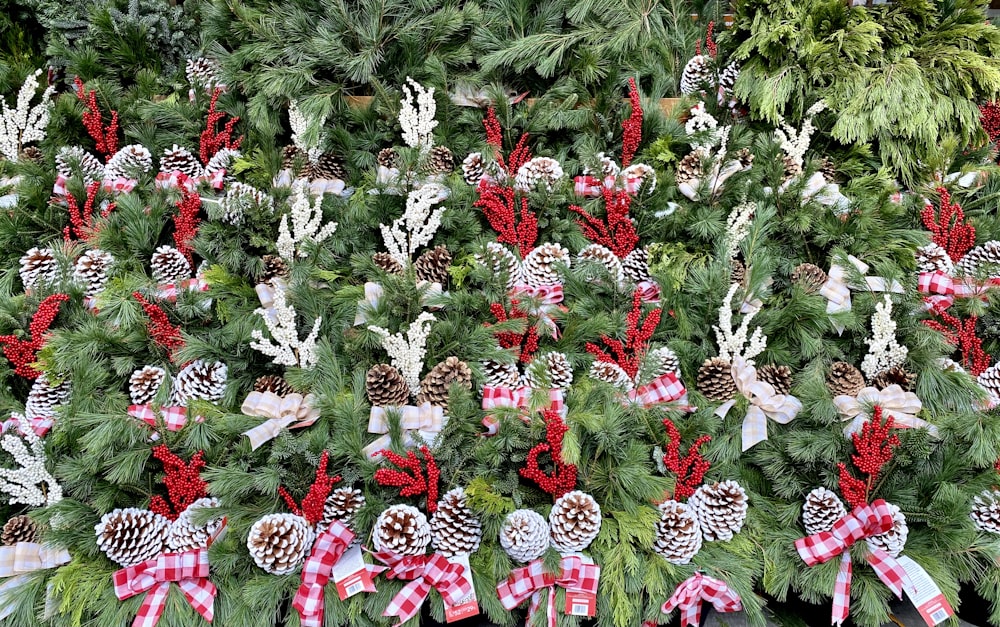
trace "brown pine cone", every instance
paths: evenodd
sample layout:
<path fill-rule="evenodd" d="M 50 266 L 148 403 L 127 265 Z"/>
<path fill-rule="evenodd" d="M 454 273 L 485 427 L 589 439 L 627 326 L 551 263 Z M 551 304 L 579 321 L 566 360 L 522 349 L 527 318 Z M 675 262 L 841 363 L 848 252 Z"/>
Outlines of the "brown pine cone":
<path fill-rule="evenodd" d="M 196 157 L 186 148 L 174 144 L 171 148 L 165 149 L 163 154 L 160 159 L 160 171 L 169 174 L 175 172 L 180 172 L 192 178 L 197 178 L 203 173 L 204 169 L 202 165 Z"/>
<path fill-rule="evenodd" d="M 388 551 L 403 556 L 413 556 L 425 554 L 431 539 L 430 526 L 424 514 L 414 507 L 407 505 L 398 504 L 389 507 L 380 514 L 375 523 L 372 533 L 373 544 L 376 551 Z"/>
<path fill-rule="evenodd" d="M 270 514 L 256 521 L 251 528 L 246 542 L 247 547 L 257 566 L 269 573 L 279 575 L 291 573 L 302 563 L 311 549 L 315 536 L 312 525 L 303 517 L 291 514 Z"/>
<path fill-rule="evenodd" d="M 748 506 L 746 492 L 736 481 L 727 480 L 720 483 L 706 484 L 699 487 L 688 501 L 688 506 L 693 509 L 699 521 L 704 541 L 727 541 L 732 539 L 735 534 L 740 532 L 746 519 Z"/>
<path fill-rule="evenodd" d="M 263 269 L 263 273 L 261 277 L 261 282 L 266 283 L 270 283 L 274 278 L 283 279 L 287 279 L 290 271 L 286 262 L 278 255 L 273 255 L 267 254 L 262 257 Z"/>
<path fill-rule="evenodd" d="M 372 255 L 372 259 L 376 266 L 380 268 L 388 274 L 395 275 L 399 275 L 404 273 L 404 267 L 396 259 L 386 252 L 377 252 Z"/>
<path fill-rule="evenodd" d="M 556 500 L 549 516 L 549 523 L 552 546 L 561 553 L 578 552 L 587 548 L 600 532 L 602 519 L 600 507 L 592 496 L 581 491 L 571 491 Z"/>
<path fill-rule="evenodd" d="M 485 173 L 485 167 L 482 154 L 478 152 L 472 152 L 462 161 L 462 168 L 463 178 L 468 185 L 478 185 Z"/>
<path fill-rule="evenodd" d="M 833 183 L 837 183 L 840 178 L 834 161 L 828 157 L 822 157 L 818 171 L 823 174 L 824 178 L 829 182 Z"/>
<path fill-rule="evenodd" d="M 324 504 L 323 517 L 317 525 L 317 534 L 322 534 L 336 519 L 356 533 L 358 532 L 354 527 L 354 521 L 357 514 L 365 504 L 366 499 L 359 489 L 344 487 L 332 490 Z"/>
<path fill-rule="evenodd" d="M 4 526 L 0 538 L 4 546 L 11 546 L 21 542 L 35 542 L 38 537 L 38 525 L 30 517 L 23 515 L 17 515 L 8 520 Z"/>
<path fill-rule="evenodd" d="M 446 493 L 438 503 L 437 511 L 431 516 L 430 525 L 434 550 L 448 557 L 475 552 L 479 547 L 482 535 L 482 527 L 479 520 L 468 506 L 463 488 L 455 488 Z"/>
<path fill-rule="evenodd" d="M 749 169 L 752 165 L 754 159 L 754 155 L 749 148 L 743 148 L 736 153 L 736 157 L 743 169 Z"/>
<path fill-rule="evenodd" d="M 366 376 L 366 391 L 371 405 L 379 407 L 398 407 L 406 405 L 409 397 L 409 389 L 403 377 L 395 367 L 387 364 L 377 364 L 370 369 Z"/>
<path fill-rule="evenodd" d="M 429 157 L 429 169 L 431 174 L 447 174 L 452 172 L 455 168 L 455 160 L 451 150 L 444 146 L 436 146 L 431 151 Z"/>
<path fill-rule="evenodd" d="M 862 373 L 854 366 L 845 362 L 834 362 L 828 375 L 826 381 L 827 386 L 833 396 L 845 395 L 850 396 L 856 396 L 866 384 Z"/>
<path fill-rule="evenodd" d="M 19 160 L 41 164 L 44 160 L 44 153 L 37 146 L 27 146 L 22 148 L 19 155 Z"/>
<path fill-rule="evenodd" d="M 377 155 L 377 163 L 386 168 L 398 168 L 400 163 L 400 159 L 398 154 L 395 149 L 390 146 L 379 151 Z"/>
<path fill-rule="evenodd" d="M 19 273 L 24 289 L 29 290 L 42 285 L 54 283 L 59 280 L 61 272 L 53 250 L 49 248 L 32 247 L 20 259 L 20 268 Z"/>
<path fill-rule="evenodd" d="M 448 269 L 451 264 L 452 259 L 451 255 L 445 246 L 439 245 L 433 249 L 425 252 L 418 258 L 414 264 L 415 271 L 418 279 L 424 281 L 446 285 L 449 274 Z"/>
<path fill-rule="evenodd" d="M 700 158 L 694 153 L 690 153 L 683 158 L 678 164 L 675 179 L 678 184 L 688 183 L 701 177 L 702 173 L 702 166 Z"/>
<path fill-rule="evenodd" d="M 768 364 L 760 367 L 757 370 L 758 379 L 771 385 L 777 394 L 787 395 L 790 391 L 792 383 L 792 377 L 790 368 L 788 366 Z"/>
<path fill-rule="evenodd" d="M 726 401 L 732 399 L 737 392 L 735 382 L 732 375 L 732 367 L 730 363 L 723 359 L 717 357 L 706 360 L 700 368 L 697 377 L 696 388 L 709 399 L 715 401 Z"/>
<path fill-rule="evenodd" d="M 141 405 L 150 403 L 156 395 L 166 378 L 166 371 L 162 368 L 155 366 L 147 365 L 134 371 L 130 377 L 129 382 L 129 391 L 131 400 L 134 405 Z"/>
<path fill-rule="evenodd" d="M 344 163 L 342 159 L 332 153 L 322 153 L 315 162 L 309 162 L 303 169 L 302 175 L 310 180 L 323 179 L 327 180 L 338 179 L 344 181 L 347 179 L 347 171 Z"/>
<path fill-rule="evenodd" d="M 166 517 L 148 510 L 132 508 L 114 510 L 104 515 L 95 527 L 98 547 L 113 561 L 124 567 L 136 565 L 159 555 L 165 549 L 167 536 L 171 523 Z"/>
<path fill-rule="evenodd" d="M 210 362 L 198 359 L 192 362 L 180 370 L 175 378 L 171 398 L 171 404 L 185 406 L 190 399 L 199 400 L 216 401 L 221 399 L 225 392 L 228 372 L 226 365 L 220 362 Z"/>
<path fill-rule="evenodd" d="M 835 493 L 823 487 L 813 489 L 807 496 L 803 509 L 802 518 L 807 534 L 811 535 L 830 530 L 836 522 L 847 514 L 844 504 Z"/>
<path fill-rule="evenodd" d="M 746 268 L 742 261 L 737 258 L 733 258 L 730 263 L 731 267 L 731 283 L 736 283 L 745 286 L 746 274 Z"/>
<path fill-rule="evenodd" d="M 789 180 L 800 175 L 802 172 L 802 166 L 789 156 L 785 156 L 783 159 L 784 167 L 784 180 Z"/>
<path fill-rule="evenodd" d="M 828 277 L 826 273 L 822 268 L 810 263 L 803 263 L 795 267 L 791 275 L 791 280 L 802 287 L 808 293 L 814 293 L 819 291 L 826 282 Z"/>
<path fill-rule="evenodd" d="M 438 364 L 425 376 L 420 385 L 420 391 L 416 399 L 418 404 L 430 403 L 447 409 L 450 386 L 454 383 L 466 389 L 471 389 L 471 370 L 466 363 L 451 355 L 444 361 Z"/>
<path fill-rule="evenodd" d="M 282 170 L 288 170 L 294 173 L 302 160 L 299 149 L 294 145 L 286 145 L 282 150 Z"/>
<path fill-rule="evenodd" d="M 191 277 L 192 273 L 191 265 L 182 253 L 174 247 L 168 245 L 164 245 L 157 248 L 150 260 L 150 264 L 153 278 L 159 284 L 176 284 Z"/>
<path fill-rule="evenodd" d="M 916 382 L 916 374 L 910 372 L 900 366 L 895 366 L 887 370 L 882 372 L 875 376 L 872 381 L 872 385 L 880 390 L 895 384 L 900 386 L 905 391 L 914 391 Z"/>
<path fill-rule="evenodd" d="M 701 548 L 703 540 L 701 528 L 697 517 L 693 509 L 687 505 L 673 500 L 669 500 L 659 505 L 660 519 L 656 524 L 655 537 L 653 549 L 671 563 L 677 565 L 688 564 L 695 555 Z"/>
<path fill-rule="evenodd" d="M 256 379 L 253 387 L 254 391 L 262 393 L 270 392 L 278 396 L 283 397 L 294 392 L 290 384 L 282 377 L 278 375 L 264 375 Z"/>

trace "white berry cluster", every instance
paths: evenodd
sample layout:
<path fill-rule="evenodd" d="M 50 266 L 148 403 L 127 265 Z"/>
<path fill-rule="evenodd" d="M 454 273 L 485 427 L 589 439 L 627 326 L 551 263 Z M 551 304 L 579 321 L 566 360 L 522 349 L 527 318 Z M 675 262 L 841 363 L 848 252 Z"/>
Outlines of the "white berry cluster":
<path fill-rule="evenodd" d="M 757 205 L 752 202 L 743 202 L 733 208 L 728 217 L 727 221 L 725 241 L 726 243 L 726 259 L 733 259 L 737 256 L 740 244 L 746 237 L 749 233 L 751 222 L 757 209 Z"/>
<path fill-rule="evenodd" d="M 825 101 L 819 100 L 807 110 L 801 130 L 797 131 L 783 119 L 780 120 L 780 128 L 775 130 L 775 138 L 779 143 L 781 148 L 794 163 L 801 167 L 804 161 L 804 155 L 809 146 L 815 128 L 813 124 L 813 117 L 825 109 L 826 105 Z"/>
<path fill-rule="evenodd" d="M 420 148 L 422 153 L 427 153 L 433 148 L 434 142 L 432 133 L 438 122 L 434 119 L 436 114 L 436 104 L 434 98 L 434 87 L 427 89 L 408 76 L 407 81 L 413 88 L 413 93 L 406 84 L 402 88 L 405 95 L 400 101 L 401 107 L 398 118 L 402 131 L 402 138 L 409 147 Z M 414 92 L 416 92 L 416 102 L 414 103 Z"/>
<path fill-rule="evenodd" d="M 38 78 L 43 71 L 39 69 L 27 77 L 18 94 L 16 107 L 12 109 L 8 106 L 4 97 L 0 94 L 0 154 L 9 161 L 16 162 L 22 147 L 26 144 L 43 140 L 46 135 L 46 128 L 49 121 L 51 106 L 51 98 L 55 90 L 55 85 L 49 85 L 42 94 L 40 102 L 31 108 L 30 103 L 37 91 L 39 85 Z"/>
<path fill-rule="evenodd" d="M 433 208 L 445 198 L 444 189 L 439 185 L 431 183 L 410 191 L 407 196 L 405 212 L 401 217 L 394 220 L 391 226 L 380 224 L 383 240 L 390 256 L 402 265 L 408 265 L 414 252 L 419 248 L 429 243 L 440 226 L 445 207 Z"/>
<path fill-rule="evenodd" d="M 423 311 L 414 322 L 410 324 L 405 336 L 401 332 L 392 334 L 385 328 L 369 324 L 367 328 L 381 337 L 383 346 L 390 357 L 393 365 L 402 375 L 412 395 L 417 395 L 420 390 L 420 373 L 422 369 L 426 350 L 426 343 L 431 328 L 430 323 L 436 320 L 433 314 Z"/>
<path fill-rule="evenodd" d="M 288 110 L 289 122 L 292 132 L 291 138 L 294 145 L 302 152 L 306 154 L 311 162 L 315 162 L 322 153 L 322 144 L 326 135 L 321 131 L 326 121 L 326 116 L 321 117 L 315 124 L 311 124 L 309 120 L 302 114 L 298 102 L 293 100 L 290 104 Z"/>
<path fill-rule="evenodd" d="M 27 425 L 18 436 L 11 432 L 4 434 L 0 440 L 0 446 L 12 456 L 19 467 L 15 469 L 0 468 L 0 490 L 10 496 L 9 503 L 33 506 L 42 506 L 54 504 L 62 499 L 62 488 L 46 468 L 46 455 L 43 440 Z M 21 416 L 17 416 L 23 425 L 28 422 Z"/>
<path fill-rule="evenodd" d="M 304 369 L 313 369 L 317 363 L 316 342 L 322 318 L 316 318 L 310 332 L 305 339 L 299 339 L 296 323 L 296 312 L 293 306 L 287 304 L 284 286 L 279 282 L 273 280 L 272 285 L 274 289 L 273 304 L 270 309 L 259 308 L 254 311 L 263 318 L 271 338 L 265 338 L 260 330 L 253 329 L 251 347 L 273 358 L 273 363 L 279 365 L 298 366 Z"/>
<path fill-rule="evenodd" d="M 739 284 L 733 283 L 719 309 L 719 323 L 713 327 L 719 347 L 719 357 L 731 362 L 735 357 L 741 357 L 750 365 L 754 365 L 753 358 L 762 353 L 766 346 L 766 337 L 759 326 L 754 330 L 748 341 L 749 323 L 759 310 L 755 308 L 745 314 L 739 327 L 734 332 L 732 324 L 733 307 L 732 303 L 734 295 L 740 287 Z"/>
<path fill-rule="evenodd" d="M 311 205 L 308 183 L 301 181 L 297 181 L 293 189 L 293 199 L 289 214 L 283 215 L 279 227 L 279 236 L 276 243 L 277 250 L 280 256 L 287 261 L 291 261 L 297 256 L 301 258 L 307 256 L 305 249 L 300 245 L 305 242 L 321 243 L 336 231 L 338 224 L 334 221 L 320 227 L 323 218 L 322 207 L 322 197 L 317 198 Z M 289 230 L 288 219 L 290 214 L 292 226 Z"/>
<path fill-rule="evenodd" d="M 900 345 L 895 338 L 896 324 L 892 317 L 892 303 L 887 293 L 882 303 L 876 304 L 876 310 L 872 317 L 872 336 L 864 341 L 869 345 L 869 351 L 862 361 L 861 367 L 868 380 L 889 369 L 904 364 L 908 353 L 907 347 Z"/>

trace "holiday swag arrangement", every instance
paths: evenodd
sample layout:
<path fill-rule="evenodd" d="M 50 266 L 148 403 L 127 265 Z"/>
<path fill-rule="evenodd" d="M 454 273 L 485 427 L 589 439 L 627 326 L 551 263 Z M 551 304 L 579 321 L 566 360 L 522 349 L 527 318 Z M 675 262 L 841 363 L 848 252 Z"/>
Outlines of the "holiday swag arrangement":
<path fill-rule="evenodd" d="M 934 625 L 958 610 L 962 585 L 987 601 L 1000 625 L 1000 372 L 997 297 L 1000 255 L 994 144 L 975 144 L 980 129 L 962 126 L 963 146 L 935 135 L 917 163 L 875 171 L 871 149 L 842 127 L 870 110 L 827 87 L 801 90 L 789 106 L 767 102 L 755 15 L 772 20 L 777 10 L 738 1 L 736 28 L 716 43 L 711 24 L 676 82 L 685 98 L 670 119 L 642 99 L 649 77 L 612 72 L 585 97 L 562 102 L 573 86 L 530 102 L 485 91 L 464 99 L 430 85 L 451 82 L 414 66 L 395 94 L 382 83 L 368 109 L 348 109 L 306 87 L 249 98 L 236 49 L 188 60 L 182 93 L 152 96 L 143 80 L 125 90 L 70 75 L 71 89 L 32 71 L 15 96 L 2 101 L 0 252 L 8 270 L 0 283 L 1 447 L 0 625 L 395 626 L 475 617 L 500 625 L 697 626 L 707 612 L 743 612 L 752 625 L 764 625 L 772 602 L 794 597 L 831 605 L 833 624 L 883 625 L 890 601 L 905 594 Z M 867 8 L 830 5 L 858 23 L 912 5 Z M 983 102 L 981 126 L 996 141 L 997 105 Z M 894 143 L 902 130 L 894 125 L 880 136 Z M 221 25 L 221 4 L 206 21 Z"/>

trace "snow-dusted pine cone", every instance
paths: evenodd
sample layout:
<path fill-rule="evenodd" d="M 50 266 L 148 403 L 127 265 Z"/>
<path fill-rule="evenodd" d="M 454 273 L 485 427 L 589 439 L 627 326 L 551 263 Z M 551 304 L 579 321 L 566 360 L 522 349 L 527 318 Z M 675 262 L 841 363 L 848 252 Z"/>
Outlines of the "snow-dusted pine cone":
<path fill-rule="evenodd" d="M 43 285 L 55 283 L 60 280 L 61 271 L 58 263 L 51 248 L 32 247 L 20 259 L 19 275 L 25 290 L 30 290 Z"/>
<path fill-rule="evenodd" d="M 613 158 L 603 152 L 597 152 L 596 157 L 600 167 L 599 177 L 603 179 L 609 177 L 617 177 L 621 171 L 619 166 Z M 599 176 L 590 168 L 585 166 L 583 170 L 583 175 L 594 176 Z"/>
<path fill-rule="evenodd" d="M 221 362 L 210 362 L 198 359 L 192 362 L 180 370 L 174 380 L 171 398 L 171 404 L 185 406 L 191 400 L 199 400 L 216 401 L 221 399 L 225 392 L 227 377 L 227 366 Z"/>
<path fill-rule="evenodd" d="M 846 395 L 849 396 L 855 396 L 865 387 L 866 383 L 863 375 L 854 365 L 844 362 L 834 362 L 826 379 L 826 384 L 832 396 Z"/>
<path fill-rule="evenodd" d="M 101 292 L 109 279 L 108 272 L 114 262 L 114 258 L 111 254 L 99 249 L 85 251 L 74 265 L 73 280 L 84 287 L 84 293 L 88 296 L 93 296 Z"/>
<path fill-rule="evenodd" d="M 758 380 L 766 382 L 772 386 L 777 394 L 787 395 L 790 391 L 792 383 L 792 376 L 789 366 L 769 364 L 757 368 Z"/>
<path fill-rule="evenodd" d="M 241 224 L 246 213 L 251 210 L 273 212 L 274 206 L 273 198 L 268 194 L 250 185 L 238 182 L 228 184 L 225 196 L 219 200 L 219 205 L 222 221 L 234 225 Z"/>
<path fill-rule="evenodd" d="M 198 158 L 194 155 L 186 148 L 175 144 L 170 148 L 165 149 L 160 159 L 160 171 L 169 174 L 175 172 L 180 172 L 192 178 L 197 178 L 203 173 L 204 169 Z"/>
<path fill-rule="evenodd" d="M 983 371 L 977 378 L 978 384 L 994 399 L 1000 403 L 1000 363 L 997 363 Z"/>
<path fill-rule="evenodd" d="M 98 547 L 113 561 L 124 567 L 133 566 L 155 557 L 164 551 L 171 523 L 169 519 L 152 511 L 135 508 L 124 508 L 111 511 L 104 515 L 95 527 Z"/>
<path fill-rule="evenodd" d="M 791 280 L 802 287 L 807 293 L 813 293 L 818 292 L 827 281 L 827 274 L 822 268 L 810 263 L 803 263 L 795 267 L 791 275 Z"/>
<path fill-rule="evenodd" d="M 624 274 L 621 261 L 618 258 L 611 250 L 599 244 L 590 244 L 580 251 L 578 255 L 578 260 L 596 262 L 605 268 L 615 282 L 620 282 L 624 280 Z"/>
<path fill-rule="evenodd" d="M 475 552 L 478 548 L 482 537 L 482 528 L 479 520 L 468 506 L 464 489 L 459 487 L 448 491 L 438 503 L 438 510 L 431 516 L 430 525 L 434 550 L 448 557 Z"/>
<path fill-rule="evenodd" d="M 356 515 L 365 504 L 366 499 L 359 489 L 347 487 L 341 487 L 331 491 L 324 504 L 323 517 L 317 525 L 317 534 L 323 533 L 335 520 L 340 522 L 355 532 L 354 524 Z"/>
<path fill-rule="evenodd" d="M 895 366 L 878 374 L 872 380 L 871 385 L 879 389 L 883 389 L 892 385 L 898 385 L 905 391 L 913 391 L 915 388 L 917 375 L 907 370 L 901 366 Z"/>
<path fill-rule="evenodd" d="M 994 277 L 1000 276 L 1000 240 L 991 240 L 969 250 L 955 266 L 955 270 L 966 275 L 974 275 L 981 274 L 985 276 Z"/>
<path fill-rule="evenodd" d="M 452 256 L 444 245 L 439 245 L 433 249 L 425 252 L 414 262 L 414 268 L 418 279 L 424 281 L 435 283 L 446 284 L 449 275 L 448 268 L 451 266 Z"/>
<path fill-rule="evenodd" d="M 420 391 L 416 399 L 418 404 L 428 403 L 445 408 L 447 408 L 450 387 L 454 384 L 466 389 L 471 389 L 472 372 L 466 363 L 454 356 L 450 356 L 432 368 L 420 383 Z"/>
<path fill-rule="evenodd" d="M 190 263 L 180 251 L 170 245 L 163 245 L 158 247 L 151 257 L 150 264 L 153 277 L 158 284 L 175 284 L 190 278 L 192 271 Z"/>
<path fill-rule="evenodd" d="M 475 258 L 480 263 L 490 268 L 494 275 L 499 276 L 506 276 L 507 280 L 507 286 L 511 287 L 517 284 L 521 281 L 521 274 L 520 265 L 513 253 L 502 245 L 495 242 L 489 242 L 486 246 L 486 250 L 484 254 L 476 254 Z"/>
<path fill-rule="evenodd" d="M 37 418 L 53 418 L 56 407 L 64 403 L 69 399 L 70 391 L 70 382 L 66 379 L 53 386 L 49 381 L 47 375 L 43 374 L 36 379 L 33 383 L 25 404 L 25 415 L 28 419 Z"/>
<path fill-rule="evenodd" d="M 366 373 L 366 390 L 371 406 L 385 407 L 389 406 L 396 407 L 406 405 L 409 395 L 409 389 L 403 377 L 395 367 L 387 364 L 376 364 Z"/>
<path fill-rule="evenodd" d="M 740 532 L 746 519 L 748 505 L 747 496 L 743 488 L 734 480 L 701 485 L 688 500 L 688 506 L 693 509 L 701 526 L 704 541 L 727 541 L 732 539 L 735 534 Z"/>
<path fill-rule="evenodd" d="M 715 77 L 711 67 L 712 63 L 710 57 L 699 54 L 694 56 L 688 61 L 683 69 L 680 84 L 681 94 L 688 95 L 701 91 L 713 92 L 715 87 Z"/>
<path fill-rule="evenodd" d="M 455 160 L 451 150 L 444 146 L 436 146 L 431 151 L 429 155 L 428 167 L 431 174 L 447 174 L 452 172 L 455 168 Z"/>
<path fill-rule="evenodd" d="M 675 180 L 677 184 L 689 183 L 694 180 L 702 177 L 702 163 L 700 157 L 695 153 L 690 153 L 681 159 L 678 164 L 675 176 Z"/>
<path fill-rule="evenodd" d="M 293 388 L 283 377 L 276 375 L 263 375 L 256 379 L 253 387 L 254 391 L 263 393 L 270 392 L 278 396 L 283 397 L 294 392 Z"/>
<path fill-rule="evenodd" d="M 402 264 L 388 253 L 386 252 L 377 252 L 372 255 L 372 260 L 375 264 L 378 267 L 388 274 L 396 275 L 403 274 L 405 270 Z"/>
<path fill-rule="evenodd" d="M 551 191 L 553 186 L 563 177 L 564 173 L 559 162 L 549 157 L 535 157 L 525 163 L 519 168 L 515 178 L 514 186 L 516 190 L 527 193 L 540 189 Z"/>
<path fill-rule="evenodd" d="M 552 546 L 561 553 L 578 552 L 587 548 L 600 532 L 602 519 L 600 507 L 592 496 L 581 491 L 571 491 L 556 500 L 549 516 L 550 533 Z"/>
<path fill-rule="evenodd" d="M 388 551 L 403 556 L 424 555 L 431 540 L 430 526 L 423 513 L 409 505 L 397 504 L 389 507 L 378 516 L 372 532 L 373 544 L 376 551 Z"/>
<path fill-rule="evenodd" d="M 732 399 L 736 393 L 736 385 L 732 375 L 732 366 L 727 360 L 717 357 L 708 359 L 703 363 L 698 372 L 696 387 L 707 398 L 714 401 L 726 401 Z"/>
<path fill-rule="evenodd" d="M 688 564 L 700 549 L 703 541 L 701 528 L 697 516 L 692 508 L 683 503 L 671 500 L 659 504 L 660 519 L 656 524 L 655 536 L 653 549 L 671 563 L 678 565 Z"/>
<path fill-rule="evenodd" d="M 481 362 L 486 386 L 515 388 L 519 386 L 520 374 L 516 364 L 489 360 Z"/>
<path fill-rule="evenodd" d="M 847 513 L 845 506 L 838 496 L 832 491 L 822 487 L 818 487 L 812 490 L 807 496 L 803 507 L 802 518 L 806 533 L 810 535 L 830 530 L 838 520 L 844 517 Z"/>
<path fill-rule="evenodd" d="M 650 193 L 655 190 L 657 180 L 655 169 L 646 164 L 640 163 L 634 163 L 622 171 L 622 177 L 627 180 L 632 179 L 637 179 L 640 186 L 644 186 L 647 193 Z"/>
<path fill-rule="evenodd" d="M 954 274 L 955 270 L 954 264 L 944 248 L 933 242 L 917 248 L 915 252 L 917 263 L 918 272 L 924 273 L 941 272 L 950 276 Z"/>
<path fill-rule="evenodd" d="M 218 86 L 223 86 L 221 65 L 218 61 L 204 57 L 198 57 L 187 60 L 185 69 L 188 82 L 193 87 L 208 91 L 212 91 Z"/>
<path fill-rule="evenodd" d="M 171 525 L 167 539 L 167 547 L 172 552 L 182 552 L 202 548 L 207 548 L 211 538 L 219 529 L 222 523 L 222 517 L 211 519 L 204 524 L 195 524 L 193 515 L 201 508 L 214 508 L 219 506 L 218 500 L 214 498 L 200 498 L 189 505 Z"/>
<path fill-rule="evenodd" d="M 398 154 L 395 149 L 390 146 L 379 151 L 376 159 L 378 164 L 386 168 L 395 168 L 400 166 L 400 159 Z"/>
<path fill-rule="evenodd" d="M 0 535 L 0 540 L 4 546 L 11 546 L 23 542 L 35 542 L 38 537 L 38 525 L 29 517 L 25 515 L 18 515 L 9 519 L 5 524 Z"/>
<path fill-rule="evenodd" d="M 569 388 L 572 383 L 573 375 L 572 367 L 564 352 L 550 352 L 535 357 L 526 370 L 526 380 L 529 386 L 534 389 L 542 389 L 555 388 L 564 390 Z"/>
<path fill-rule="evenodd" d="M 731 96 L 737 79 L 738 79 L 740 73 L 740 69 L 739 65 L 736 61 L 732 61 L 724 68 L 719 72 L 718 83 L 719 86 L 726 94 Z"/>
<path fill-rule="evenodd" d="M 971 510 L 970 515 L 977 529 L 986 532 L 996 534 L 1000 534 L 1000 491 L 994 490 L 985 490 L 981 494 L 974 497 Z"/>
<path fill-rule="evenodd" d="M 147 365 L 134 371 L 130 377 L 129 382 L 129 391 L 132 404 L 137 405 L 147 404 L 151 402 L 166 379 L 166 371 L 162 368 L 150 365 Z"/>
<path fill-rule="evenodd" d="M 312 525 L 303 517 L 292 514 L 283 513 L 267 515 L 255 522 L 249 532 L 246 545 L 257 566 L 271 574 L 280 575 L 291 573 L 303 562 L 311 549 L 315 537 Z"/>
<path fill-rule="evenodd" d="M 467 184 L 477 186 L 485 173 L 485 166 L 482 154 L 478 152 L 472 152 L 462 161 L 462 170 L 463 178 Z"/>
<path fill-rule="evenodd" d="M 599 361 L 594 361 L 588 374 L 592 378 L 613 385 L 624 390 L 630 389 L 633 385 L 632 381 L 628 374 L 617 364 L 609 362 Z"/>
<path fill-rule="evenodd" d="M 66 178 L 72 178 L 78 171 L 87 182 L 99 180 L 103 177 L 104 166 L 97 157 L 78 146 L 60 148 L 55 158 L 57 173 Z"/>
<path fill-rule="evenodd" d="M 653 378 L 660 376 L 667 373 L 673 373 L 680 374 L 680 363 L 679 358 L 673 350 L 666 346 L 662 346 L 649 351 L 647 355 L 647 362 L 651 369 Z"/>
<path fill-rule="evenodd" d="M 569 251 L 561 245 L 556 243 L 543 243 L 531 251 L 524 259 L 522 265 L 522 278 L 528 286 L 537 287 L 561 283 L 561 276 L 556 266 L 560 264 L 569 267 L 571 262 Z"/>
<path fill-rule="evenodd" d="M 512 511 L 506 518 L 500 533 L 500 545 L 514 561 L 529 562 L 541 556 L 550 544 L 550 536 L 549 525 L 543 516 L 532 510 L 524 509 Z"/>
<path fill-rule="evenodd" d="M 152 156 L 149 150 L 140 144 L 131 144 L 122 148 L 112 156 L 105 167 L 104 174 L 106 179 L 122 178 L 137 179 L 152 169 Z"/>
<path fill-rule="evenodd" d="M 638 282 L 647 281 L 651 279 L 648 261 L 649 257 L 648 251 L 644 248 L 636 248 L 627 255 L 622 261 L 622 267 L 626 276 L 633 281 Z"/>
<path fill-rule="evenodd" d="M 222 148 L 216 152 L 205 166 L 205 174 L 211 176 L 221 170 L 231 171 L 232 166 L 241 155 L 240 151 L 227 148 Z M 229 180 L 231 177 L 227 175 L 226 179 Z"/>
<path fill-rule="evenodd" d="M 899 507 L 893 504 L 887 503 L 893 522 L 893 528 L 884 533 L 867 538 L 866 542 L 871 549 L 880 549 L 884 551 L 892 557 L 898 557 L 904 549 L 908 533 L 908 528 L 905 517 Z"/>

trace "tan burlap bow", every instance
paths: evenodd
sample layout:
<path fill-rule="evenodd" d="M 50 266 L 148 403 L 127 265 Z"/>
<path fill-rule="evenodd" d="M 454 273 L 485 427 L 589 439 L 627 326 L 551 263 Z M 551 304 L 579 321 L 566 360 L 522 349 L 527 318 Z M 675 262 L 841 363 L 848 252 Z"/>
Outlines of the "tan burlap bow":
<path fill-rule="evenodd" d="M 746 451 L 756 444 L 767 439 L 767 422 L 768 418 L 780 424 L 788 424 L 802 408 L 801 402 L 795 396 L 778 394 L 770 384 L 757 379 L 756 369 L 740 356 L 733 359 L 731 372 L 738 391 L 750 402 L 742 427 L 742 450 Z M 718 408 L 714 414 L 723 419 L 736 402 L 735 397 Z"/>
<path fill-rule="evenodd" d="M 275 437 L 283 428 L 299 428 L 311 425 L 319 418 L 319 410 L 313 406 L 314 396 L 310 394 L 305 396 L 295 393 L 283 397 L 271 392 L 255 392 L 249 393 L 240 410 L 246 415 L 266 418 L 265 422 L 244 433 L 250 440 L 254 450 Z"/>

